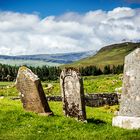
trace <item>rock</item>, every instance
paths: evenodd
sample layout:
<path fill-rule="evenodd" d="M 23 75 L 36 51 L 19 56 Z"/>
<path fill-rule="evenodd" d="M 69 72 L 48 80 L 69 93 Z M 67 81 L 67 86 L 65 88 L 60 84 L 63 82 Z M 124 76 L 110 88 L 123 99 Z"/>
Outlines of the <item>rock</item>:
<path fill-rule="evenodd" d="M 139 129 L 140 127 L 140 117 L 136 117 L 122 116 L 117 116 L 113 118 L 113 122 L 112 122 L 114 126 L 123 127 L 121 128 L 130 129 Z"/>
<path fill-rule="evenodd" d="M 15 84 L 17 88 L 20 93 L 21 100 L 23 104 L 23 106 L 25 110 L 34 112 L 39 113 L 45 113 L 49 115 L 51 115 L 53 114 L 50 108 L 44 93 L 40 80 L 37 75 L 36 75 L 29 69 L 23 66 L 21 68 L 20 66 L 18 73 L 16 81 L 16 84 Z"/>
<path fill-rule="evenodd" d="M 125 57 L 124 73 L 123 78 L 123 89 L 121 97 L 120 108 L 118 115 L 120 116 L 118 116 L 113 118 L 113 125 L 116 126 L 117 126 L 130 129 L 139 128 L 140 128 L 140 91 L 140 48 L 138 48 L 131 53 Z M 137 124 L 135 128 L 134 124 Z M 126 124 L 126 122 L 130 122 Z"/>
<path fill-rule="evenodd" d="M 63 105 L 63 110 L 65 115 L 68 116 L 74 117 L 78 119 L 78 120 L 85 121 L 86 119 L 85 103 L 84 96 L 84 91 L 82 78 L 80 77 L 80 73 L 72 68 L 67 68 L 62 71 L 60 77 L 60 82 L 62 95 Z"/>
<path fill-rule="evenodd" d="M 118 94 L 121 93 L 122 93 L 122 87 L 117 87 L 119 88 L 115 88 L 115 90 Z"/>
<path fill-rule="evenodd" d="M 4 96 L 0 96 L 0 99 L 4 99 Z"/>

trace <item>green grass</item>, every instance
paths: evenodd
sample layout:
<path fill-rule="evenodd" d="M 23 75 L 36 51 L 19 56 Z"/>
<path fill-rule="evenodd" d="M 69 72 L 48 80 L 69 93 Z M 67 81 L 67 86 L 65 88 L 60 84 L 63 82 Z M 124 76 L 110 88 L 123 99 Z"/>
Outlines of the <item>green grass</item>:
<path fill-rule="evenodd" d="M 18 96 L 18 92 L 16 88 L 14 86 L 14 82 L 0 82 L 0 96 Z"/>
<path fill-rule="evenodd" d="M 83 67 L 93 65 L 95 65 L 101 68 L 102 68 L 106 65 L 119 65 L 124 63 L 124 57 L 127 55 L 136 48 L 139 47 L 140 47 L 140 43 L 121 43 L 119 44 L 115 44 L 108 46 L 105 47 L 100 50 L 96 55 L 83 59 L 80 60 L 70 64 L 63 65 L 61 66 L 62 68 L 65 67 Z"/>
<path fill-rule="evenodd" d="M 3 98 L 5 99 L 0 99 L 0 139 L 3 140 L 72 140 L 70 139 L 77 140 L 136 140 L 140 139 L 140 130 L 126 130 L 121 128 L 113 127 L 112 126 L 112 120 L 113 114 L 112 110 L 116 110 L 117 106 L 113 106 L 108 108 L 103 107 L 99 108 L 94 108 L 88 107 L 86 108 L 87 114 L 87 119 L 88 123 L 84 123 L 76 121 L 74 118 L 65 117 L 62 112 L 62 106 L 61 102 L 49 102 L 51 108 L 55 115 L 55 116 L 50 117 L 44 116 L 40 116 L 34 113 L 27 112 L 23 110 L 22 106 L 20 101 L 14 101 L 7 98 Z"/>
<path fill-rule="evenodd" d="M 121 87 L 122 85 L 122 76 L 121 74 L 119 75 L 108 75 L 94 76 L 90 76 L 84 77 L 84 89 L 85 93 L 108 93 L 115 92 L 115 88 Z"/>
<path fill-rule="evenodd" d="M 94 93 L 108 93 L 115 92 L 115 88 L 121 87 L 122 85 L 122 79 L 121 81 L 122 76 L 121 74 L 119 75 L 107 75 L 93 76 L 89 76 L 83 77 L 84 85 L 84 89 L 85 93 L 89 93 L 87 94 Z M 57 81 L 50 81 L 42 82 L 43 88 L 44 88 L 44 92 L 48 95 L 60 95 L 61 91 L 60 90 L 60 85 L 59 80 Z M 14 83 L 12 82 L 0 82 L 0 96 L 18 96 L 18 92 L 14 86 L 13 88 Z M 49 91 L 45 88 L 49 82 L 50 83 L 53 85 L 53 89 Z"/>

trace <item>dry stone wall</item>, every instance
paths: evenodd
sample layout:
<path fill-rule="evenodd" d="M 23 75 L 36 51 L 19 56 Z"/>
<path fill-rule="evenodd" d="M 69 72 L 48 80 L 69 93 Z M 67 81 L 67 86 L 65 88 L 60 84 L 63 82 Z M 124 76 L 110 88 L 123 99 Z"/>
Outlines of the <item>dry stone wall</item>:
<path fill-rule="evenodd" d="M 114 105 L 120 104 L 119 103 L 121 97 L 121 94 L 113 93 L 103 93 L 97 94 L 97 93 L 95 94 L 86 94 L 85 97 L 85 104 L 86 106 L 95 107 L 100 107 L 106 105 L 111 105 L 109 106 Z M 62 97 L 60 96 L 47 96 L 48 101 L 62 101 Z"/>
<path fill-rule="evenodd" d="M 112 93 L 103 93 L 97 94 L 97 93 L 95 94 L 86 94 L 85 97 L 85 104 L 86 106 L 95 107 L 100 107 L 106 105 L 118 105 L 120 101 L 121 95 L 122 94 Z M 62 99 L 62 96 L 47 96 L 47 100 L 50 101 L 60 101 L 61 103 Z M 20 99 L 17 97 L 15 97 L 10 99 L 15 100 Z"/>

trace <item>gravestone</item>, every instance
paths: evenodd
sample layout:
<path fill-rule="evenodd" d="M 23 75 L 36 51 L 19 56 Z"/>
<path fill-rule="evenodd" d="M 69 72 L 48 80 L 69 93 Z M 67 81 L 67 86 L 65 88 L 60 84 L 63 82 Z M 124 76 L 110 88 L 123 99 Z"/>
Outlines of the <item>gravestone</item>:
<path fill-rule="evenodd" d="M 86 116 L 85 105 L 84 94 L 83 81 L 81 77 L 79 72 L 76 70 L 72 68 L 66 68 L 61 72 L 60 79 L 61 93 L 62 91 L 63 108 L 64 114 L 67 116 L 69 116 L 77 118 L 77 119 L 82 121 L 86 121 Z"/>
<path fill-rule="evenodd" d="M 114 117 L 112 122 L 113 126 L 118 126 L 123 128 L 132 129 L 136 129 L 140 128 L 140 48 L 138 48 L 125 57 L 124 73 L 123 78 L 123 91 L 121 96 L 120 109 L 118 113 L 118 116 Z"/>
<path fill-rule="evenodd" d="M 36 75 L 29 69 L 23 66 L 19 68 L 18 74 L 16 80 L 16 86 L 18 90 L 20 93 L 21 100 L 23 104 L 24 109 L 28 111 L 33 111 L 31 112 L 39 113 L 45 115 L 53 115 L 52 111 L 51 111 L 48 103 L 44 92 L 41 84 L 40 80 L 37 75 Z"/>

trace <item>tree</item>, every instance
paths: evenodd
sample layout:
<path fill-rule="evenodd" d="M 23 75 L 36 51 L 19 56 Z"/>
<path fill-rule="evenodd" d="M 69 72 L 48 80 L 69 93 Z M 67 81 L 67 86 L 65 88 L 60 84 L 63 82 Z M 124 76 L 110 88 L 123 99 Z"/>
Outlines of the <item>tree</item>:
<path fill-rule="evenodd" d="M 105 65 L 107 66 L 104 66 L 103 74 L 110 74 L 111 72 L 110 66 L 109 65 Z"/>

